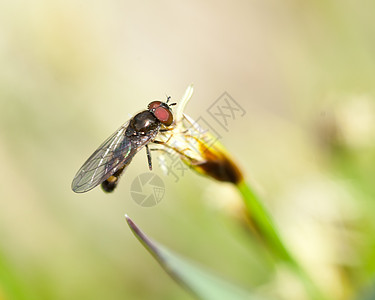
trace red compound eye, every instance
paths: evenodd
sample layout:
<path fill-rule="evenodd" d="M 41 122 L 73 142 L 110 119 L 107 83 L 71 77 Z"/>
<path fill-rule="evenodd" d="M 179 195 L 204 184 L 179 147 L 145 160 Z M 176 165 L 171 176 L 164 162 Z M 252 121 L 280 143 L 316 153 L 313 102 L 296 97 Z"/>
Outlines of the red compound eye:
<path fill-rule="evenodd" d="M 155 109 L 160 106 L 162 102 L 160 101 L 154 101 L 150 103 L 149 102 L 148 109 L 150 109 L 148 110 Z"/>
<path fill-rule="evenodd" d="M 154 112 L 155 117 L 163 124 L 167 126 L 171 125 L 173 121 L 173 115 L 171 111 L 164 107 L 160 106 L 156 108 Z"/>

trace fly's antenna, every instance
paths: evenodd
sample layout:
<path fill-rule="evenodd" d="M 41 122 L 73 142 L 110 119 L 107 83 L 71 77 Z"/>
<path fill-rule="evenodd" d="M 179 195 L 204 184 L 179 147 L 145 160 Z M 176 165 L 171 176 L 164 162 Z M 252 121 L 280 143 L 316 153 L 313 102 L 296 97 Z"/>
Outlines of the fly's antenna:
<path fill-rule="evenodd" d="M 178 103 L 173 103 L 169 104 L 167 103 L 170 101 L 171 97 L 172 96 L 167 96 L 166 94 L 167 98 L 166 104 L 168 104 L 168 105 L 169 106 L 173 106 L 177 104 Z"/>

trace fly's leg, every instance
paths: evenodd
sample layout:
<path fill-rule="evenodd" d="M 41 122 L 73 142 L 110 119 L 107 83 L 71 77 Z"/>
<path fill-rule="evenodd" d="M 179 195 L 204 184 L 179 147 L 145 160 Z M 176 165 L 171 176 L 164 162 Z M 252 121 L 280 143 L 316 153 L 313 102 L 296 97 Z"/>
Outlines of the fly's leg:
<path fill-rule="evenodd" d="M 173 174 L 172 175 L 176 178 L 175 182 L 178 182 L 179 178 L 179 177 L 174 171 L 172 165 L 174 162 L 173 157 L 172 159 L 172 164 L 169 164 L 164 161 L 164 168 L 166 168 L 167 175 Z M 159 148 L 150 148 L 150 151 L 160 151 L 166 154 L 171 154 L 168 150 Z M 159 143 L 162 144 L 163 144 L 163 142 Z M 156 144 L 158 144 L 157 142 Z"/>
<path fill-rule="evenodd" d="M 152 148 L 148 149 L 151 151 L 161 151 L 165 153 L 169 153 L 166 149 Z"/>
<path fill-rule="evenodd" d="M 171 149 L 176 152 L 182 156 L 183 156 L 191 160 L 193 159 L 189 157 L 189 156 L 185 154 L 185 151 L 189 150 L 188 148 L 182 149 L 184 150 L 179 150 L 176 148 L 167 144 L 168 143 L 161 141 L 156 140 L 152 141 L 152 142 L 159 145 L 162 145 L 170 149 Z M 167 152 L 169 151 L 164 150 Z"/>
<path fill-rule="evenodd" d="M 147 156 L 149 169 L 151 172 L 152 168 L 152 162 L 150 150 L 149 151 L 148 145 L 145 145 L 146 149 Z"/>
<path fill-rule="evenodd" d="M 164 144 L 164 145 L 168 143 L 172 137 L 173 135 L 172 133 L 167 139 L 166 141 L 159 141 L 155 140 L 152 142 L 159 144 Z M 169 131 L 169 129 L 165 129 L 165 130 L 162 131 L 161 129 L 159 132 L 165 132 Z"/>

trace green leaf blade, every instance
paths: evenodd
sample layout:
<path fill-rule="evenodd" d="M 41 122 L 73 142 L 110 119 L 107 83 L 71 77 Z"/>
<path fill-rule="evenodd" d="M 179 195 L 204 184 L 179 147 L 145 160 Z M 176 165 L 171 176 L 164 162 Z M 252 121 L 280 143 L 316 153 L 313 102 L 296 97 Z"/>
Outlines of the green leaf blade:
<path fill-rule="evenodd" d="M 174 253 L 165 247 L 153 241 L 139 229 L 135 223 L 126 215 L 126 219 L 129 226 L 133 233 L 142 244 L 158 262 L 167 273 L 178 283 L 191 292 L 200 299 L 211 300 L 229 299 L 234 300 L 241 300 L 245 299 L 254 300 L 259 300 L 261 299 L 247 291 L 215 275 L 203 267 L 192 261 Z"/>

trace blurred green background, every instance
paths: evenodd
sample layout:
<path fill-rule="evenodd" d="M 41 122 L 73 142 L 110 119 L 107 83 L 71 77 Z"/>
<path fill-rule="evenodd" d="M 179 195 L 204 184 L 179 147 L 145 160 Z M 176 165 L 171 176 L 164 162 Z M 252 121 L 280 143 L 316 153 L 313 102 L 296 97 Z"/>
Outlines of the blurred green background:
<path fill-rule="evenodd" d="M 69 187 L 76 171 L 101 142 L 133 114 L 144 109 L 150 101 L 171 95 L 173 101 L 179 101 L 189 83 L 194 83 L 195 92 L 186 112 L 194 118 L 204 117 L 220 132 L 221 139 L 265 202 L 288 245 L 323 290 L 333 299 L 351 299 L 372 284 L 375 268 L 375 188 L 373 181 L 375 174 L 375 40 L 374 1 L 260 1 L 194 1 L 184 2 L 35 0 L 31 1 L 16 0 L 0 2 L 0 265 L 0 299 L 191 299 L 190 295 L 176 285 L 163 271 L 132 235 L 124 219 L 125 212 L 149 235 L 175 251 L 205 265 L 223 277 L 274 299 L 304 299 L 299 282 L 280 266 L 274 266 L 236 221 L 235 210 L 239 196 L 230 185 L 218 183 L 189 172 L 176 183 L 173 178 L 162 175 L 154 154 L 154 169 L 164 180 L 167 192 L 160 204 L 151 208 L 141 207 L 130 198 L 130 183 L 137 175 L 148 171 L 145 151 L 137 155 L 113 194 L 104 194 L 100 188 L 84 194 L 74 194 Z M 205 111 L 225 90 L 246 110 L 246 115 L 230 122 L 227 133 L 215 123 Z"/>

